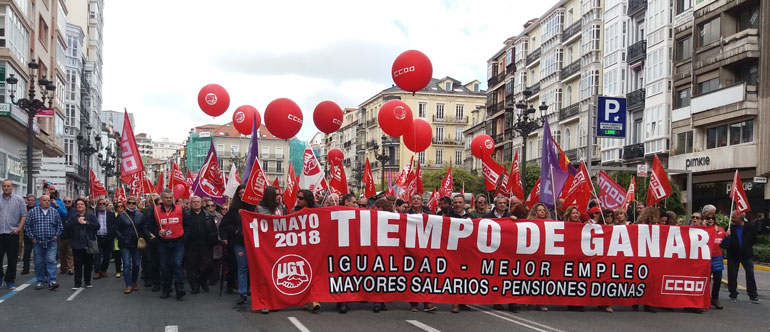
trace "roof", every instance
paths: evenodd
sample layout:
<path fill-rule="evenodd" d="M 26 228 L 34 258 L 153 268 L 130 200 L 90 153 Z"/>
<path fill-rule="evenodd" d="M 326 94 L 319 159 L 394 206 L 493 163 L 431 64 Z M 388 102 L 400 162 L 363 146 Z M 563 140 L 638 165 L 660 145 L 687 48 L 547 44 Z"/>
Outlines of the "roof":
<path fill-rule="evenodd" d="M 204 132 L 210 132 L 215 137 L 230 137 L 237 138 L 241 137 L 241 133 L 232 125 L 232 121 L 222 125 L 220 124 L 209 124 L 198 126 L 193 128 L 193 132 L 197 133 Z M 258 130 L 261 139 L 270 139 L 283 140 L 275 136 L 268 130 L 263 123 Z M 245 135 L 243 136 L 250 137 L 250 135 Z"/>
<path fill-rule="evenodd" d="M 462 94 L 481 95 L 486 96 L 486 90 L 479 90 L 479 92 L 475 92 L 466 88 L 461 82 L 448 76 L 444 76 L 446 77 L 440 79 L 432 78 L 430 82 L 420 91 L 423 92 L 437 93 L 458 94 Z M 445 91 L 443 87 L 439 86 L 439 82 L 450 80 L 454 83 L 452 91 Z M 381 91 L 381 93 L 398 92 L 407 92 L 394 85 L 391 87 Z"/>

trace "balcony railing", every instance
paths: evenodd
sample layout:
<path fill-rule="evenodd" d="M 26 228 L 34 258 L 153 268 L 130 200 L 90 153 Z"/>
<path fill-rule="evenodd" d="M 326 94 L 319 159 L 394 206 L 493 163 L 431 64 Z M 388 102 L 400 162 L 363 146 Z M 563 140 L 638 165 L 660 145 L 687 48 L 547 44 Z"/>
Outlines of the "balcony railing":
<path fill-rule="evenodd" d="M 581 20 L 577 20 L 577 21 L 568 27 L 564 30 L 563 29 L 562 40 L 568 40 L 573 36 L 580 32 L 581 32 L 582 22 Z"/>
<path fill-rule="evenodd" d="M 435 115 L 433 117 L 433 122 L 440 123 L 455 123 L 459 124 L 468 123 L 468 117 L 442 117 L 440 118 Z"/>
<path fill-rule="evenodd" d="M 538 94 L 540 90 L 540 82 L 539 82 L 527 88 L 528 89 L 532 92 L 532 96 L 534 96 Z"/>
<path fill-rule="evenodd" d="M 369 140 L 371 141 L 367 141 L 365 146 L 366 146 L 367 150 L 369 148 L 373 148 L 378 145 L 377 144 L 374 140 Z"/>
<path fill-rule="evenodd" d="M 376 123 L 376 119 L 368 119 L 366 122 L 366 126 L 369 127 L 374 126 Z"/>
<path fill-rule="evenodd" d="M 498 133 L 500 134 L 496 134 L 493 139 L 496 143 L 500 143 L 504 141 L 504 133 Z"/>
<path fill-rule="evenodd" d="M 647 7 L 647 0 L 630 0 L 628 5 L 627 12 L 627 16 L 633 16 L 641 11 L 646 9 Z"/>
<path fill-rule="evenodd" d="M 711 56 L 703 58 L 698 57 L 694 63 L 694 68 L 699 69 L 705 66 L 713 64 L 723 60 L 729 59 L 734 56 L 736 61 L 743 58 L 735 56 L 750 52 L 748 56 L 759 57 L 759 44 L 758 29 L 747 29 L 723 38 L 721 51 Z"/>
<path fill-rule="evenodd" d="M 629 160 L 637 158 L 644 158 L 644 143 L 639 143 L 637 144 L 633 144 L 624 146 L 623 149 L 622 156 L 623 160 Z"/>
<path fill-rule="evenodd" d="M 495 85 L 499 82 L 499 78 L 500 76 L 494 73 L 493 74 L 488 80 L 488 87 L 490 88 Z"/>
<path fill-rule="evenodd" d="M 646 40 L 641 40 L 627 47 L 627 62 L 630 64 L 636 63 L 638 61 L 643 60 L 646 54 L 646 50 L 647 46 Z"/>
<path fill-rule="evenodd" d="M 462 140 L 454 139 L 448 136 L 443 138 L 441 137 L 434 137 L 432 138 L 432 142 L 433 144 L 444 145 L 463 145 L 463 144 Z"/>
<path fill-rule="evenodd" d="M 578 159 L 578 150 L 580 149 L 574 148 L 576 149 L 571 149 L 564 151 L 566 157 L 572 161 L 577 161 Z"/>
<path fill-rule="evenodd" d="M 645 90 L 646 89 L 642 88 L 631 92 L 626 95 L 627 101 L 627 108 L 629 112 L 644 109 L 645 105 Z"/>
<path fill-rule="evenodd" d="M 492 116 L 493 115 L 499 111 L 503 110 L 498 108 L 499 103 L 494 103 L 492 104 L 487 104 L 487 114 L 488 116 Z"/>
<path fill-rule="evenodd" d="M 575 103 L 573 104 L 565 107 L 560 110 L 559 115 L 559 119 L 561 120 L 565 120 L 568 118 L 578 114 L 579 112 L 579 103 Z"/>
<path fill-rule="evenodd" d="M 560 79 L 563 80 L 579 72 L 581 65 L 580 60 L 576 60 L 562 69 L 560 73 Z"/>
<path fill-rule="evenodd" d="M 529 65 L 537 61 L 539 61 L 541 53 L 541 48 L 538 47 L 538 48 L 528 55 L 527 56 L 527 65 Z"/>
<path fill-rule="evenodd" d="M 506 72 L 508 73 L 512 73 L 516 71 L 515 63 L 513 61 L 508 65 L 506 67 Z"/>

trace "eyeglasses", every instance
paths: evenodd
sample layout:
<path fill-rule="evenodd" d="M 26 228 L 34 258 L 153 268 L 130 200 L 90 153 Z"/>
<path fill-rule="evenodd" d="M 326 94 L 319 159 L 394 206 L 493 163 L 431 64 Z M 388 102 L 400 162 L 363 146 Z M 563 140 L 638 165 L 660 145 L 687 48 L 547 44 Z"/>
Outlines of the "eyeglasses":
<path fill-rule="evenodd" d="M 715 220 L 715 217 L 705 217 L 702 219 L 707 220 Z"/>
<path fill-rule="evenodd" d="M 98 203 L 98 205 L 106 205 L 106 203 L 105 203 L 101 202 L 103 203 Z"/>
<path fill-rule="evenodd" d="M 300 200 L 304 200 L 304 197 L 302 196 L 297 196 L 297 199 Z"/>
<path fill-rule="evenodd" d="M 215 205 L 211 204 L 209 204 L 205 206 L 209 207 L 215 207 Z"/>
<path fill-rule="evenodd" d="M 128 202 L 125 204 L 130 205 L 135 205 L 138 203 L 134 202 Z"/>
<path fill-rule="evenodd" d="M 70 203 L 73 201 L 69 200 L 64 200 L 63 203 Z"/>
<path fill-rule="evenodd" d="M 486 201 L 477 201 L 476 204 L 486 204 Z"/>

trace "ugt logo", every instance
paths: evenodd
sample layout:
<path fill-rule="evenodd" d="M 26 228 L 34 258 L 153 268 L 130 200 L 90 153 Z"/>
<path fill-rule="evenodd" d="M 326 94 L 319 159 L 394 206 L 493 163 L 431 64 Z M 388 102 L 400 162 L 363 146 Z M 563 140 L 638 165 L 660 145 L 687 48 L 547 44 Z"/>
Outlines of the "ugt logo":
<path fill-rule="evenodd" d="M 274 285 L 279 291 L 285 295 L 297 295 L 303 293 L 310 285 L 310 281 L 312 278 L 312 270 L 310 264 L 304 257 L 294 254 L 287 254 L 277 260 L 272 269 L 272 276 Z"/>

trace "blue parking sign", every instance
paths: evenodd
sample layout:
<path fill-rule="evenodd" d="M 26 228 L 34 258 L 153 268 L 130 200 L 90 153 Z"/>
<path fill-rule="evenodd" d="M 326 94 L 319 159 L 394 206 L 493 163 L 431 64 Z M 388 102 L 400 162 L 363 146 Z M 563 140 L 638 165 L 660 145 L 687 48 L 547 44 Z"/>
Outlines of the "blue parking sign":
<path fill-rule="evenodd" d="M 604 97 L 598 97 L 597 118 L 597 137 L 616 138 L 625 138 L 626 134 L 626 119 L 627 115 L 626 108 L 626 98 Z"/>

